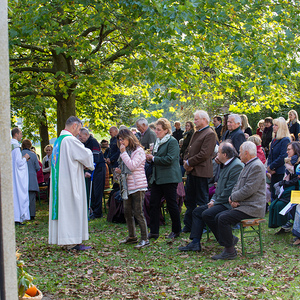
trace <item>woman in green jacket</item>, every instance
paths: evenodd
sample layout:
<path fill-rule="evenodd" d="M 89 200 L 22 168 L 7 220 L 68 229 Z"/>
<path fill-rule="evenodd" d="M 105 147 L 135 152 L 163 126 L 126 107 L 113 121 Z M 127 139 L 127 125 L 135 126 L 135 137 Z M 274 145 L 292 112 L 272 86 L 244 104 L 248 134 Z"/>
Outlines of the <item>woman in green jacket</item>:
<path fill-rule="evenodd" d="M 168 236 L 168 238 L 175 238 L 180 235 L 181 229 L 180 214 L 176 199 L 177 186 L 182 180 L 179 162 L 179 146 L 177 140 L 171 136 L 171 124 L 166 118 L 159 118 L 156 123 L 156 127 L 155 131 L 157 138 L 152 154 L 147 154 L 146 157 L 147 161 L 151 162 L 153 166 L 153 173 L 150 181 L 151 185 L 150 212 L 150 232 L 148 238 L 159 238 L 159 227 L 160 205 L 161 199 L 163 196 L 166 200 L 168 212 L 169 211 L 172 223 L 172 231 Z"/>

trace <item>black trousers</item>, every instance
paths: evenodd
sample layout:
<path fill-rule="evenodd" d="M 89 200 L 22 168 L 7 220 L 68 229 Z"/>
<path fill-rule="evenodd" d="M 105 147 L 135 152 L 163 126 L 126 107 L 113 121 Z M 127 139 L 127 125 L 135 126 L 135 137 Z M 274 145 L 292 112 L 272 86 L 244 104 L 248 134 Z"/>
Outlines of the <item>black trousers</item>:
<path fill-rule="evenodd" d="M 212 231 L 217 239 L 220 245 L 226 248 L 233 246 L 233 239 L 232 228 L 231 226 L 236 224 L 240 222 L 241 220 L 245 219 L 254 218 L 236 209 L 231 210 L 227 210 L 219 213 L 213 218 L 208 214 L 203 213 L 202 216 L 204 221 L 209 227 Z"/>
<path fill-rule="evenodd" d="M 91 202 L 91 206 L 93 213 L 96 218 L 99 218 L 103 216 L 102 207 L 102 201 L 104 190 L 105 184 L 105 180 L 106 166 L 99 166 L 97 165 L 95 170 L 94 172 L 92 186 Z M 90 186 L 91 180 L 89 177 L 86 181 L 89 188 L 88 191 L 90 190 Z"/>
<path fill-rule="evenodd" d="M 187 230 L 191 230 L 192 224 L 192 214 L 194 209 L 198 206 L 204 205 L 208 203 L 209 201 L 209 197 L 208 178 L 199 177 L 189 174 L 187 175 L 186 188 L 186 196 L 185 200 L 186 212 L 184 217 L 184 221 L 185 227 Z"/>
<path fill-rule="evenodd" d="M 172 224 L 172 232 L 176 233 L 180 233 L 181 229 L 180 214 L 176 199 L 177 193 L 177 183 L 159 184 L 159 185 L 154 182 L 151 187 L 150 206 L 150 232 L 154 234 L 159 234 L 159 224 L 161 199 L 163 195 L 166 200 L 168 210 L 171 218 Z"/>
<path fill-rule="evenodd" d="M 214 219 L 216 215 L 226 210 L 228 210 L 225 206 L 221 204 L 217 204 L 210 208 L 208 208 L 208 205 L 203 205 L 196 208 L 194 210 L 192 214 L 192 226 L 191 230 L 190 239 L 198 238 L 201 239 L 202 237 L 203 230 L 206 226 L 206 224 L 203 219 L 203 214 L 205 214 L 207 218 L 212 219 Z"/>
<path fill-rule="evenodd" d="M 273 202 L 277 197 L 275 193 L 274 184 L 282 180 L 284 176 L 284 174 L 276 174 L 276 173 L 271 176 L 271 182 L 270 186 L 271 192 L 271 202 Z"/>

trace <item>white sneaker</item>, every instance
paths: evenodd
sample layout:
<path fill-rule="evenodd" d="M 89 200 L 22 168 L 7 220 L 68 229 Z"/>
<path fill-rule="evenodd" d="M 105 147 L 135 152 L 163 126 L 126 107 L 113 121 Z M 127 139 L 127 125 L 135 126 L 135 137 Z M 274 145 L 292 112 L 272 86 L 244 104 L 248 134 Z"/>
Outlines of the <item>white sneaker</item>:
<path fill-rule="evenodd" d="M 133 247 L 136 248 L 137 248 L 137 249 L 145 247 L 150 245 L 149 240 L 142 240 L 135 246 Z"/>

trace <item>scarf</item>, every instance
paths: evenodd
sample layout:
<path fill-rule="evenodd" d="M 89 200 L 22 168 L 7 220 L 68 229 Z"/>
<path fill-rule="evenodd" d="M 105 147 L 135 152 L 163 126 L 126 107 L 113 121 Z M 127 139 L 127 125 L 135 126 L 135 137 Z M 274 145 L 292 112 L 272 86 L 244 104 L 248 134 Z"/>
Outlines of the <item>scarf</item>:
<path fill-rule="evenodd" d="M 58 220 L 58 202 L 59 192 L 58 190 L 59 172 L 60 148 L 61 142 L 65 137 L 70 135 L 60 135 L 56 140 L 53 147 L 51 163 L 51 169 L 52 179 L 51 177 L 52 185 L 52 200 L 53 198 L 52 205 L 52 220 Z"/>
<path fill-rule="evenodd" d="M 292 125 L 294 125 L 297 121 L 296 117 L 294 120 L 292 120 L 288 121 L 287 126 L 288 124 L 288 128 L 292 127 Z"/>
<path fill-rule="evenodd" d="M 119 166 L 120 170 L 121 168 L 121 173 L 119 176 L 119 182 L 120 186 L 121 196 L 123 200 L 127 200 L 128 198 L 128 192 L 127 179 L 128 175 L 132 173 L 123 161 L 121 157 L 121 155 L 118 160 Z M 133 152 L 131 149 L 127 148 L 126 147 L 126 151 L 130 158 Z"/>
<path fill-rule="evenodd" d="M 165 143 L 170 139 L 171 135 L 172 134 L 167 134 L 161 139 L 157 138 L 155 145 L 154 144 L 153 154 L 157 153 L 159 146 Z"/>

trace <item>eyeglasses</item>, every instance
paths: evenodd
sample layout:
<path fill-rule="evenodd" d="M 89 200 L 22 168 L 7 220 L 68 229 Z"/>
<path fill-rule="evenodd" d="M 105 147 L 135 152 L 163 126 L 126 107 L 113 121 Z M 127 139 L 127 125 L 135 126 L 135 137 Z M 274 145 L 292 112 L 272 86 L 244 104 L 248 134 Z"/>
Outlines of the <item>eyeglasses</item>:
<path fill-rule="evenodd" d="M 120 141 L 118 142 L 123 142 L 125 140 L 121 138 L 117 139 Z"/>

